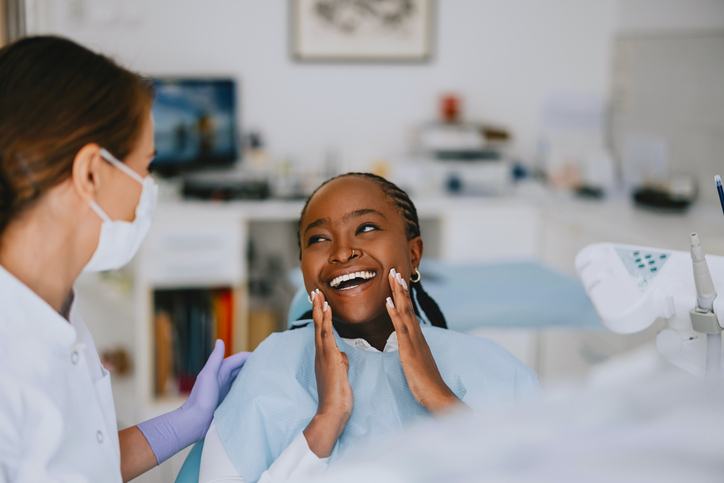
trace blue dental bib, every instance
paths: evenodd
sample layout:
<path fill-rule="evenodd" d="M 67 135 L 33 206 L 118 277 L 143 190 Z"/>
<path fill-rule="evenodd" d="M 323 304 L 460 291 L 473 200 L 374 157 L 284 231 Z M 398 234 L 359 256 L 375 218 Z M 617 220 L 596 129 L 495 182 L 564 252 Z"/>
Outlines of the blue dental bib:
<path fill-rule="evenodd" d="M 290 444 L 305 428 L 317 411 L 318 397 L 314 369 L 315 351 L 313 322 L 300 329 L 273 334 L 260 345 L 249 358 L 224 401 L 215 412 L 215 423 L 228 455 L 246 483 L 256 482 Z M 538 397 L 542 394 L 536 373 L 492 340 L 475 337 L 435 327 L 423 326 L 422 330 L 445 382 L 461 400 L 476 410 L 495 405 L 509 404 Z M 349 381 L 354 394 L 353 412 L 329 459 L 330 465 L 351 448 L 400 431 L 413 423 L 430 416 L 427 410 L 415 400 L 408 386 L 397 351 L 384 353 L 364 351 L 348 346 L 334 330 L 339 349 L 349 358 Z"/>

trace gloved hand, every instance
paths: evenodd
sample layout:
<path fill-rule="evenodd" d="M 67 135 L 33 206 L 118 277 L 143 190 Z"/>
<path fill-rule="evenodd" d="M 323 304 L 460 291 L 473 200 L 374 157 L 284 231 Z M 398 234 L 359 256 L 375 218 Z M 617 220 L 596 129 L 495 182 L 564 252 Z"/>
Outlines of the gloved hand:
<path fill-rule="evenodd" d="M 137 425 L 146 438 L 154 453 L 159 464 L 189 445 L 198 441 L 204 437 L 211 423 L 215 410 L 229 392 L 231 385 L 249 356 L 250 352 L 241 352 L 224 359 L 225 348 L 222 340 L 217 340 L 214 349 L 205 365 L 198 376 L 188 399 L 180 408 Z"/>

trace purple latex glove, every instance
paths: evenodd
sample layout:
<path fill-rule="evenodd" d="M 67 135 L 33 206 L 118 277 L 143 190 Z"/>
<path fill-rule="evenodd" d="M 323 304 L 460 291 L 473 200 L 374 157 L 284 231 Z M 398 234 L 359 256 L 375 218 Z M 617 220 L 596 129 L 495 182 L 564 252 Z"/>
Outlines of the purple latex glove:
<path fill-rule="evenodd" d="M 188 399 L 180 408 L 137 425 L 149 443 L 159 464 L 189 445 L 198 441 L 204 437 L 211 423 L 215 410 L 229 392 L 232 383 L 251 353 L 241 352 L 224 359 L 225 348 L 222 340 L 217 340 L 214 349 L 205 365 L 198 376 Z"/>

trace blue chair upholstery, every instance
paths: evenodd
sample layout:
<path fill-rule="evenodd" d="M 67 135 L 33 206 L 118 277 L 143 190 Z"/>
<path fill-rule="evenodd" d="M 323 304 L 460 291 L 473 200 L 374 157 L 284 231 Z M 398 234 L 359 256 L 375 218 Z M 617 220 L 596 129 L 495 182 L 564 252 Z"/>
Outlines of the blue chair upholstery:
<path fill-rule="evenodd" d="M 305 288 L 303 286 L 297 290 L 297 291 L 291 302 L 288 314 L 288 327 L 290 327 L 307 312 L 312 309 L 312 305 L 309 301 Z"/>
<path fill-rule="evenodd" d="M 531 330 L 560 329 L 596 331 L 605 331 L 596 311 L 581 282 L 574 277 L 536 260 L 511 260 L 483 263 L 455 263 L 429 259 L 422 262 L 420 270 L 425 290 L 435 299 L 446 318 L 450 329 L 462 332 L 467 332 L 479 329 L 527 329 Z"/>
<path fill-rule="evenodd" d="M 203 439 L 194 445 L 185 460 L 175 480 L 175 483 L 198 483 L 199 480 L 200 464 L 204 443 Z"/>

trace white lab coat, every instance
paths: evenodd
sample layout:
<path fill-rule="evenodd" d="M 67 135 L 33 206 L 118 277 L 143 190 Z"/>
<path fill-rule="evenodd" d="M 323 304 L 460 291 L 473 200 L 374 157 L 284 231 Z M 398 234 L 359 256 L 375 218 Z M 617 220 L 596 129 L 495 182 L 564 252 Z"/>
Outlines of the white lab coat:
<path fill-rule="evenodd" d="M 19 482 L 121 482 L 119 441 L 109 373 L 102 367 L 90 333 L 73 306 L 70 312 L 71 324 L 1 266 L 0 269 L 0 483 Z"/>

